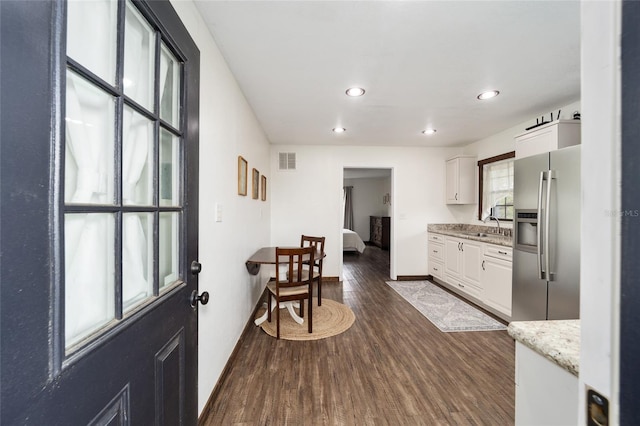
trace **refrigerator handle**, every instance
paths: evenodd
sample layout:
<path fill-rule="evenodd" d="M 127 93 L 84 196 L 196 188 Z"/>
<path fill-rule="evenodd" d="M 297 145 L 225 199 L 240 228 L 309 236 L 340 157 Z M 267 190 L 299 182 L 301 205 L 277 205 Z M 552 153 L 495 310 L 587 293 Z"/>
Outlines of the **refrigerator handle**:
<path fill-rule="evenodd" d="M 550 246 L 549 248 L 550 239 L 549 238 L 550 234 L 551 202 L 552 186 L 555 179 L 553 170 L 549 170 L 547 173 L 547 186 L 546 209 L 545 219 L 544 254 L 545 258 L 544 261 L 546 269 L 547 275 L 546 279 L 549 281 L 553 281 L 553 274 L 551 270 L 550 255 Z"/>
<path fill-rule="evenodd" d="M 542 237 L 541 226 L 543 194 L 543 183 L 546 173 L 545 171 L 540 171 L 540 177 L 538 191 L 537 216 L 538 224 L 537 222 L 536 231 L 537 241 L 536 248 L 537 252 L 536 253 L 538 277 L 540 279 L 546 279 L 545 274 L 542 268 L 541 260 L 542 254 L 542 243 L 541 239 Z"/>

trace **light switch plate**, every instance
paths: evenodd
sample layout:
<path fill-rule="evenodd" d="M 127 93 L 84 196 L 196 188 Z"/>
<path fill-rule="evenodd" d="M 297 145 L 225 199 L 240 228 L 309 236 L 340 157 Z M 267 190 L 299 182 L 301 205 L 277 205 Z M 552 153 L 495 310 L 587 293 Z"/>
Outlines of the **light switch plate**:
<path fill-rule="evenodd" d="M 214 216 L 215 222 L 222 222 L 222 205 L 218 203 L 215 204 Z"/>

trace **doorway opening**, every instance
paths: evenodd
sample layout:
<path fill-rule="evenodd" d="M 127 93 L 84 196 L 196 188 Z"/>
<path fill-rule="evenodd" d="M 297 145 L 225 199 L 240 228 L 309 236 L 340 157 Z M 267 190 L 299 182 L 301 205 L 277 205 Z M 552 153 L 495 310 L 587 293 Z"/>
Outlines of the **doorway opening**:
<path fill-rule="evenodd" d="M 341 217 L 342 217 L 343 253 L 340 266 L 340 276 L 344 277 L 344 263 L 358 257 L 376 251 L 376 256 L 385 260 L 383 267 L 386 278 L 395 279 L 393 216 L 393 168 L 380 168 L 344 167 L 343 172 L 343 199 Z"/>

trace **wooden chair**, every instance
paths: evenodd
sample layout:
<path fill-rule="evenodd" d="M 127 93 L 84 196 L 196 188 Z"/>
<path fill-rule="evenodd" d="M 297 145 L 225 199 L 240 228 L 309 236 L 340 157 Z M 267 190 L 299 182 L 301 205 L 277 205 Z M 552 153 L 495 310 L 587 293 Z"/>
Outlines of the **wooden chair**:
<path fill-rule="evenodd" d="M 280 302 L 286 302 L 299 301 L 299 306 L 300 316 L 304 318 L 304 299 L 308 299 L 308 332 L 312 334 L 312 310 L 313 276 L 309 273 L 309 269 L 304 267 L 306 262 L 314 263 L 314 257 L 315 251 L 314 247 L 284 248 L 276 247 L 276 262 L 275 279 L 270 279 L 267 285 L 269 291 L 268 304 L 268 321 L 271 322 L 272 300 L 276 303 L 277 340 L 280 338 Z"/>
<path fill-rule="evenodd" d="M 320 255 L 314 259 L 316 260 L 313 263 L 313 281 L 316 281 L 318 284 L 318 306 L 321 306 L 322 300 L 321 294 L 322 284 L 322 271 L 323 265 L 324 249 L 325 237 L 317 237 L 302 235 L 301 238 L 301 247 L 314 247 L 316 253 Z"/>

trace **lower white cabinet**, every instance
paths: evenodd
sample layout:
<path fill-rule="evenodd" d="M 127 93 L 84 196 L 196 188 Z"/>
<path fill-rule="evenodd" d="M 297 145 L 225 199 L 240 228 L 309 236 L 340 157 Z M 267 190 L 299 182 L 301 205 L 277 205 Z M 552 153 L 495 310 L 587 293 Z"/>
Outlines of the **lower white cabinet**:
<path fill-rule="evenodd" d="M 462 259 L 460 246 L 461 244 L 461 240 L 456 238 L 446 236 L 444 244 L 445 262 L 445 273 L 450 276 L 458 278 L 461 274 Z"/>
<path fill-rule="evenodd" d="M 439 279 L 444 279 L 444 257 L 445 259 L 444 238 L 442 235 L 434 234 L 429 233 L 428 247 L 429 255 L 428 259 L 429 269 L 429 274 Z"/>
<path fill-rule="evenodd" d="M 578 424 L 579 404 L 578 406 L 579 385 L 578 378 L 553 362 L 519 342 L 516 342 L 515 397 L 515 425 L 553 425 L 562 426 Z"/>
<path fill-rule="evenodd" d="M 456 277 L 450 276 L 452 275 L 445 275 L 444 281 L 455 288 L 458 292 L 462 292 L 476 299 L 481 300 L 482 292 L 480 288 L 466 282 Z"/>
<path fill-rule="evenodd" d="M 484 303 L 510 317 L 512 309 L 512 270 L 511 249 L 502 248 L 497 246 L 486 244 L 484 250 L 482 265 L 482 277 L 483 299 Z"/>
<path fill-rule="evenodd" d="M 469 296 L 477 303 L 503 318 L 509 321 L 511 314 L 512 280 L 512 248 L 466 239 L 429 233 L 429 267 L 430 275 L 446 284 L 464 297 Z"/>
<path fill-rule="evenodd" d="M 483 244 L 478 242 L 467 240 L 463 240 L 461 244 L 462 262 L 461 270 L 462 272 L 461 277 L 463 281 L 475 287 L 482 288 L 481 275 L 481 265 L 483 253 Z"/>

